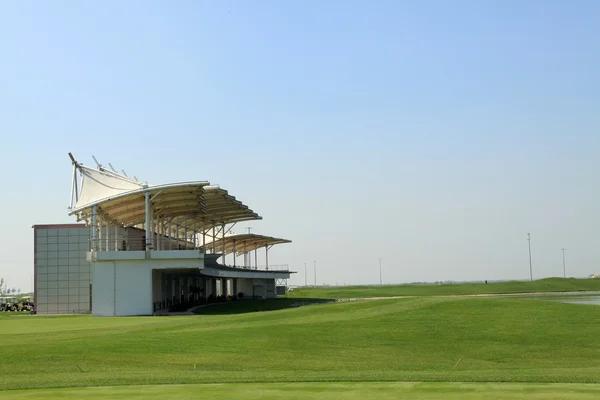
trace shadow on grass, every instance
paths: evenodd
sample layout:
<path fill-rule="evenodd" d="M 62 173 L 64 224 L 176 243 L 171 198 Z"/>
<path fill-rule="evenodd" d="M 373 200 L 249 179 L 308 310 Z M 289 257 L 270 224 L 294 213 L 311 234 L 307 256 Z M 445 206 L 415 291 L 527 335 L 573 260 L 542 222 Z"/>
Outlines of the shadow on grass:
<path fill-rule="evenodd" d="M 307 305 L 327 303 L 331 303 L 336 301 L 331 299 L 309 298 L 298 299 L 294 298 L 278 298 L 276 299 L 254 300 L 242 300 L 223 303 L 219 303 L 198 307 L 192 310 L 193 314 L 206 315 L 239 314 L 257 312 L 272 311 L 299 307 Z"/>

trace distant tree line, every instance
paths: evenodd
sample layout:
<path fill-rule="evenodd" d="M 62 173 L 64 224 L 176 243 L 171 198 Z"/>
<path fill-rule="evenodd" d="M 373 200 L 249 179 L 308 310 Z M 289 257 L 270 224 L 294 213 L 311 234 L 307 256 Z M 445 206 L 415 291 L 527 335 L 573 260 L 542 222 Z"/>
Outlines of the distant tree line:
<path fill-rule="evenodd" d="M 8 288 L 6 284 L 6 282 L 4 278 L 0 278 L 0 296 L 3 296 L 18 295 L 22 292 L 20 288 Z"/>

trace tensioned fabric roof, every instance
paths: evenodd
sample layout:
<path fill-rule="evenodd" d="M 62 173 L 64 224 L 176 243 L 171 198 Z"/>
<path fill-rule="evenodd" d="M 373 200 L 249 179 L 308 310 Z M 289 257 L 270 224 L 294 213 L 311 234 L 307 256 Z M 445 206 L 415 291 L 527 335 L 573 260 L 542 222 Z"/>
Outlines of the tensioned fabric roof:
<path fill-rule="evenodd" d="M 235 246 L 235 252 L 239 255 L 245 252 L 249 252 L 262 247 L 274 245 L 276 244 L 291 243 L 291 240 L 284 239 L 261 235 L 253 234 L 235 234 L 233 235 L 225 236 L 225 238 L 219 238 L 214 241 L 214 245 L 217 252 L 222 253 L 223 251 L 223 243 L 225 246 L 225 254 L 229 254 L 233 252 Z M 206 244 L 207 248 L 213 246 L 213 242 L 212 242 Z"/>
<path fill-rule="evenodd" d="M 149 192 L 153 221 L 160 220 L 159 225 L 163 223 L 168 224 L 171 231 L 184 228 L 202 230 L 217 225 L 242 221 L 262 219 L 261 217 L 225 190 L 206 181 L 186 182 L 157 185 L 146 185 L 103 168 L 98 170 L 77 164 L 82 177 L 75 207 L 71 210 L 70 215 L 75 214 L 80 221 L 84 220 L 89 223 L 93 207 L 97 206 L 98 214 L 104 221 L 123 226 L 133 226 L 145 223 L 145 193 Z"/>

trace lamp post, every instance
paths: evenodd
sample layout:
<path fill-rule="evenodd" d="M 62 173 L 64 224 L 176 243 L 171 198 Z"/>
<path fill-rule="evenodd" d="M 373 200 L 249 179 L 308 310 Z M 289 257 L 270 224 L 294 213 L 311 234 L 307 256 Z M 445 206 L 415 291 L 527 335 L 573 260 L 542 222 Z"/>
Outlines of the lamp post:
<path fill-rule="evenodd" d="M 562 248 L 562 253 L 563 271 L 563 277 L 566 278 L 566 273 L 565 256 L 565 248 Z"/>
<path fill-rule="evenodd" d="M 529 258 L 530 276 L 530 280 L 533 281 L 532 276 L 532 267 L 531 248 L 531 240 L 530 233 L 528 233 L 527 236 L 529 252 Z"/>
<path fill-rule="evenodd" d="M 305 261 L 304 266 L 304 273 L 305 287 L 307 287 L 307 264 Z"/>
<path fill-rule="evenodd" d="M 379 260 L 379 269 L 380 285 L 382 285 L 382 260 L 381 258 L 377 259 Z"/>
<path fill-rule="evenodd" d="M 312 262 L 314 263 L 314 284 L 315 288 L 317 286 L 317 282 L 316 267 L 316 261 Z"/>

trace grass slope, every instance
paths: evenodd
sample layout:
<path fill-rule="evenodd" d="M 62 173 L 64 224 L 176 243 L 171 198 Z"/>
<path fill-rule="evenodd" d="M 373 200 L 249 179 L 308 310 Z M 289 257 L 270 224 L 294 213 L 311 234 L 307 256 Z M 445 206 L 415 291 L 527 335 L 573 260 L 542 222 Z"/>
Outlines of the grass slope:
<path fill-rule="evenodd" d="M 37 400 L 45 400 L 70 398 L 75 399 L 107 399 L 150 400 L 167 398 L 173 400 L 188 399 L 192 396 L 201 398 L 240 399 L 252 400 L 257 399 L 332 399 L 359 400 L 373 398 L 380 400 L 392 399 L 447 400 L 479 400 L 483 398 L 490 400 L 512 400 L 516 398 L 532 400 L 597 400 L 600 396 L 600 385 L 549 384 L 469 383 L 385 383 L 381 382 L 357 383 L 348 383 L 302 383 L 266 384 L 231 384 L 135 386 L 28 390 L 14 390 L 4 394 L 2 399 Z"/>
<path fill-rule="evenodd" d="M 336 300 L 310 299 L 304 298 L 300 300 L 292 298 L 279 298 L 275 299 L 268 299 L 257 301 L 245 300 L 223 303 L 217 303 L 196 308 L 192 311 L 196 314 L 212 315 L 235 314 L 268 311 L 280 310 L 299 306 L 300 305 L 308 305 L 329 302 L 333 302 Z"/>
<path fill-rule="evenodd" d="M 600 349 L 597 345 L 600 317 L 600 308 L 582 305 L 499 298 L 422 297 L 414 298 L 317 305 L 285 310 L 231 315 L 211 315 L 167 317 L 94 318 L 87 316 L 46 317 L 42 316 L 17 316 L 0 320 L 0 389 L 86 386 L 244 382 L 460 381 L 600 383 Z"/>
<path fill-rule="evenodd" d="M 482 294 L 498 294 L 521 293 L 548 292 L 595 291 L 600 291 L 600 279 L 547 278 L 530 282 L 517 281 L 484 283 L 446 284 L 436 285 L 430 284 L 412 285 L 375 286 L 320 287 L 316 288 L 296 288 L 293 292 L 289 292 L 289 298 L 323 298 L 334 299 L 380 297 L 407 296 L 459 295 Z"/>

